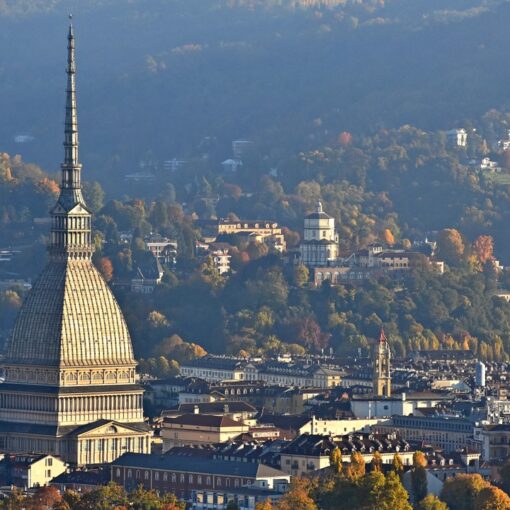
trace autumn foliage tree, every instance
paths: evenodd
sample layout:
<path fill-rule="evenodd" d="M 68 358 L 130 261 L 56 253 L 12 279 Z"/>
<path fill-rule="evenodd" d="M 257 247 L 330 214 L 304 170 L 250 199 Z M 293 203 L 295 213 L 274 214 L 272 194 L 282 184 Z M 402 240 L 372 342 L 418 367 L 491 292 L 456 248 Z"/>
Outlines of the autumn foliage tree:
<path fill-rule="evenodd" d="M 279 501 L 277 505 L 277 510 L 317 510 L 317 506 L 310 494 L 311 481 L 305 479 L 293 478 L 290 489 Z"/>
<path fill-rule="evenodd" d="M 485 481 L 479 474 L 460 474 L 453 478 L 449 478 L 445 481 L 440 498 L 449 506 L 450 510 L 477 510 L 475 504 L 481 492 L 490 486 L 489 482 Z M 488 497 L 487 494 L 484 499 Z"/>
<path fill-rule="evenodd" d="M 361 453 L 356 451 L 351 454 L 350 463 L 346 469 L 346 477 L 352 480 L 357 480 L 364 476 L 366 468 L 364 459 Z"/>
<path fill-rule="evenodd" d="M 489 261 L 493 259 L 494 247 L 494 242 L 492 237 L 487 235 L 483 235 L 478 237 L 472 244 L 472 250 L 477 259 L 482 266 Z"/>
<path fill-rule="evenodd" d="M 114 271 L 112 262 L 111 261 L 108 257 L 102 257 L 98 260 L 97 265 L 97 267 L 99 271 L 103 277 L 108 283 L 112 280 Z"/>
<path fill-rule="evenodd" d="M 498 488 L 493 486 L 489 486 L 481 490 L 475 500 L 475 504 L 474 506 L 475 510 L 506 510 L 510 509 L 510 497 L 505 492 Z"/>
<path fill-rule="evenodd" d="M 458 230 L 450 228 L 446 228 L 440 232 L 437 239 L 437 257 L 445 261 L 449 266 L 459 266 L 465 251 L 465 245 L 462 236 Z"/>

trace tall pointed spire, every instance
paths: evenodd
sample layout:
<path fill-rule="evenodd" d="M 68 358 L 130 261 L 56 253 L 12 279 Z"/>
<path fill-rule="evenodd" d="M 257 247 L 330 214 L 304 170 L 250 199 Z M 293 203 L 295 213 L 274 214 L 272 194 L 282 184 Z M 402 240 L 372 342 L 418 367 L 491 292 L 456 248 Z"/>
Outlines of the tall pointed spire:
<path fill-rule="evenodd" d="M 62 174 L 61 191 L 56 204 L 51 211 L 52 221 L 50 252 L 53 257 L 58 259 L 77 258 L 86 259 L 91 257 L 93 250 L 91 239 L 91 214 L 85 203 L 81 188 L 81 165 L 78 159 L 78 130 L 75 75 L 76 75 L 74 33 L 72 23 L 69 23 L 68 40 L 66 106 L 65 120 L 64 161 L 61 166 Z"/>
<path fill-rule="evenodd" d="M 67 188 L 76 189 L 81 187 L 81 181 L 80 176 L 81 166 L 78 161 L 78 125 L 76 95 L 76 81 L 75 46 L 74 33 L 72 21 L 70 21 L 68 33 L 68 46 L 67 68 L 66 111 L 65 116 L 64 161 L 62 165 L 62 188 Z M 71 14 L 69 19 L 72 20 Z"/>

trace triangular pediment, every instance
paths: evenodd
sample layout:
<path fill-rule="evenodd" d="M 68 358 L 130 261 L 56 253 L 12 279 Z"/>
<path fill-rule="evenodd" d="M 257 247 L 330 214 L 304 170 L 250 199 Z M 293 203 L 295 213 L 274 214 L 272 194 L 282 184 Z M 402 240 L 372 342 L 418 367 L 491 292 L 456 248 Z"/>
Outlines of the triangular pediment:
<path fill-rule="evenodd" d="M 50 211 L 51 214 L 64 214 L 68 212 L 62 207 L 60 203 L 57 202 L 57 203 Z"/>
<path fill-rule="evenodd" d="M 113 420 L 99 420 L 99 421 L 88 424 L 73 431 L 71 435 L 82 438 L 94 438 L 98 436 L 116 436 L 126 434 L 133 434 L 133 432 L 144 432 L 138 427 L 119 423 Z"/>
<path fill-rule="evenodd" d="M 68 211 L 68 214 L 83 214 L 87 215 L 91 213 L 90 212 L 83 204 L 80 204 L 78 203 Z"/>

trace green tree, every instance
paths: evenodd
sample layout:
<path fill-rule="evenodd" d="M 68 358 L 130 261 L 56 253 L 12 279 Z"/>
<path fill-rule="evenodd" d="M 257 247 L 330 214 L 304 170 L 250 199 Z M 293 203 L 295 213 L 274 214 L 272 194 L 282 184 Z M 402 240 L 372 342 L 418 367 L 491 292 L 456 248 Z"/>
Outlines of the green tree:
<path fill-rule="evenodd" d="M 418 451 L 413 454 L 413 468 L 411 471 L 411 482 L 413 499 L 416 504 L 426 497 L 428 492 L 427 481 L 427 473 L 425 467 L 427 463 L 425 456 L 422 452 Z"/>
<path fill-rule="evenodd" d="M 302 287 L 309 283 L 310 274 L 308 268 L 301 264 L 294 268 L 293 273 L 293 280 L 294 284 L 298 287 Z"/>
<path fill-rule="evenodd" d="M 379 510 L 412 510 L 412 506 L 409 502 L 409 495 L 403 486 L 397 473 L 391 470 L 386 476 L 383 491 L 379 498 L 379 504 L 375 507 Z"/>
<path fill-rule="evenodd" d="M 416 510 L 449 510 L 447 504 L 442 501 L 436 496 L 432 494 L 429 494 L 416 505 Z"/>
<path fill-rule="evenodd" d="M 83 185 L 83 192 L 86 204 L 90 208 L 93 213 L 97 213 L 103 208 L 104 204 L 105 193 L 100 184 L 96 181 L 91 182 L 85 181 Z"/>
<path fill-rule="evenodd" d="M 111 510 L 116 507 L 127 506 L 129 502 L 127 493 L 122 487 L 112 482 L 111 482 L 92 491 L 84 493 L 74 510 Z"/>

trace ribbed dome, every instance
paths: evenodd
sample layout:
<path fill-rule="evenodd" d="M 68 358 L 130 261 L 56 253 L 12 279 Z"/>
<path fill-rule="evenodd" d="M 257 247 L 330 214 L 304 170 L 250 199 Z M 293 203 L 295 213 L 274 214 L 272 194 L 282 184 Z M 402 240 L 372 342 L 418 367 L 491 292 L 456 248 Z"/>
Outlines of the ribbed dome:
<path fill-rule="evenodd" d="M 120 308 L 108 286 L 90 260 L 71 259 L 61 261 L 55 260 L 50 261 L 37 280 L 28 295 L 19 314 L 7 352 L 6 363 L 69 367 L 88 367 L 112 365 L 134 366 L 135 362 L 129 333 Z"/>

